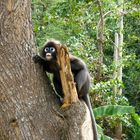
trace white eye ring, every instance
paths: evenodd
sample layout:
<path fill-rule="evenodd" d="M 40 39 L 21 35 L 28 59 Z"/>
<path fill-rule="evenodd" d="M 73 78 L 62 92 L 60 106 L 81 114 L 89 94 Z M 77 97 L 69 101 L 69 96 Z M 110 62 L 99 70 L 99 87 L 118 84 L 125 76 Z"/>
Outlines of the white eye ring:
<path fill-rule="evenodd" d="M 43 50 L 46 52 L 50 51 L 49 50 L 49 48 L 47 47 Z"/>
<path fill-rule="evenodd" d="M 54 47 L 50 47 L 50 51 L 53 52 L 55 52 L 55 48 Z"/>

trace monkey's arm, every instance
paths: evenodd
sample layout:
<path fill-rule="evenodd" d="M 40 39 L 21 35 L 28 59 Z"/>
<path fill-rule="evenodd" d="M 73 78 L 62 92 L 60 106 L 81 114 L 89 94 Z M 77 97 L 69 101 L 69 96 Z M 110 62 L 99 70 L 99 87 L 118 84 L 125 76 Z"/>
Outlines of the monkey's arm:
<path fill-rule="evenodd" d="M 33 56 L 33 58 L 34 62 L 40 64 L 43 68 L 44 71 L 48 71 L 49 73 L 50 70 L 47 63 L 45 59 L 38 55 L 37 55 Z"/>

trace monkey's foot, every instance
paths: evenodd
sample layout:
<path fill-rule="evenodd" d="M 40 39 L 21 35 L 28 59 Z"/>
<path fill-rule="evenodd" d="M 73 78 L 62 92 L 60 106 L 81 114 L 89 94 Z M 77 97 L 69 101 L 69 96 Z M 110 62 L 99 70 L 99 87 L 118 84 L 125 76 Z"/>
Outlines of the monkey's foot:
<path fill-rule="evenodd" d="M 72 104 L 66 103 L 64 103 L 61 107 L 61 109 L 63 109 L 68 107 Z"/>

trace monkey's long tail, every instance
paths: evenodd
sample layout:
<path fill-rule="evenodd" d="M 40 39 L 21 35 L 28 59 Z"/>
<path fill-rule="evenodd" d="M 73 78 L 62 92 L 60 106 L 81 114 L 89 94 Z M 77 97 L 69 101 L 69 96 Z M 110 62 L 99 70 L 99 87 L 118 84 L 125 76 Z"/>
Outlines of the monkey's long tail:
<path fill-rule="evenodd" d="M 83 99 L 87 105 L 90 111 L 90 113 L 92 121 L 93 132 L 94 136 L 94 140 L 99 140 L 98 137 L 97 127 L 94 115 L 91 104 L 90 99 L 88 94 L 84 96 Z"/>

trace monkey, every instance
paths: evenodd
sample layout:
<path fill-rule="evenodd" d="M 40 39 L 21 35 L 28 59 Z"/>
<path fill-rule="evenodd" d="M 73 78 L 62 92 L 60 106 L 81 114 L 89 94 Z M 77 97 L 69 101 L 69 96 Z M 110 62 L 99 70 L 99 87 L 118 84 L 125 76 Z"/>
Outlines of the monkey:
<path fill-rule="evenodd" d="M 95 118 L 93 113 L 91 104 L 90 99 L 88 93 L 90 85 L 90 77 L 89 72 L 85 63 L 84 62 L 84 61 L 77 57 L 71 54 L 69 55 L 70 59 L 71 70 L 74 78 L 74 82 L 76 83 L 76 88 L 78 96 L 78 98 L 84 100 L 89 109 L 92 121 L 93 132 L 94 140 L 98 140 L 98 138 L 96 124 Z M 38 63 L 43 66 L 44 71 L 46 71 L 53 74 L 53 83 L 57 94 L 63 98 L 63 93 L 62 89 L 61 80 L 59 72 L 61 68 L 60 67 L 57 62 L 57 46 L 58 48 L 61 44 L 62 45 L 59 41 L 52 39 L 48 41 L 47 41 L 44 46 L 41 52 L 41 55 L 35 55 L 32 59 L 36 62 L 34 63 Z"/>

